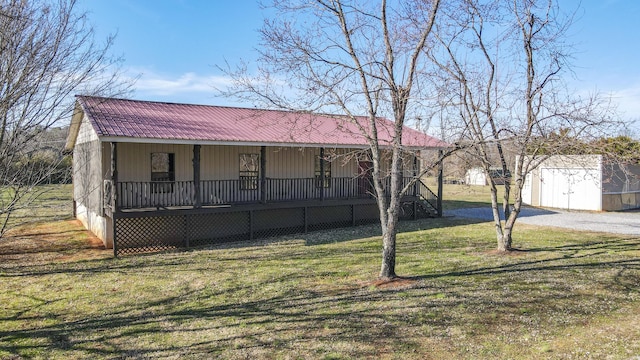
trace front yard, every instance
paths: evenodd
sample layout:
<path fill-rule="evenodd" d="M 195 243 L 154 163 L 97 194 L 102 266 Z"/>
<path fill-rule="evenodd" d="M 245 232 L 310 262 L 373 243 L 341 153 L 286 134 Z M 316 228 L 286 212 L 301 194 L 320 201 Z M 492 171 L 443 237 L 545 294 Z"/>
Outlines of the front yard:
<path fill-rule="evenodd" d="M 381 247 L 377 226 L 365 226 L 246 242 L 182 252 L 111 258 L 109 251 L 92 248 L 91 239 L 71 221 L 45 224 L 20 231 L 23 240 L 37 238 L 43 247 L 18 255 L 19 241 L 0 243 L 0 359 L 37 358 L 274 358 L 349 359 L 353 358 L 428 359 L 564 358 L 629 359 L 640 354 L 640 238 L 595 233 L 573 232 L 522 225 L 518 227 L 514 244 L 522 250 L 507 256 L 494 253 L 495 243 L 491 224 L 445 218 L 404 222 L 398 241 L 398 273 L 405 278 L 390 284 L 375 284 Z"/>

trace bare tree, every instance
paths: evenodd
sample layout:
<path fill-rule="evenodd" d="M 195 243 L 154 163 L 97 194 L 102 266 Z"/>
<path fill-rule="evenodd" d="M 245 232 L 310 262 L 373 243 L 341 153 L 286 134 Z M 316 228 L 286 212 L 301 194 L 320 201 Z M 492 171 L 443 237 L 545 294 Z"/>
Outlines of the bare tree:
<path fill-rule="evenodd" d="M 61 119 L 67 119 L 73 110 L 74 94 L 79 93 L 102 94 L 121 94 L 128 89 L 128 84 L 119 81 L 117 66 L 118 60 L 107 56 L 114 37 L 109 37 L 101 44 L 94 41 L 94 35 L 86 14 L 76 11 L 76 0 L 0 0 L 0 239 L 9 228 L 12 215 L 20 210 L 30 208 L 44 189 L 37 186 L 49 178 L 59 162 L 63 160 L 62 147 L 51 149 L 44 133 Z M 49 166 L 42 166 L 42 157 L 48 157 Z"/>
<path fill-rule="evenodd" d="M 579 143 L 583 146 L 604 135 L 609 134 L 617 124 L 612 117 L 611 107 L 598 96 L 579 98 L 570 94 L 563 83 L 563 76 L 569 75 L 571 45 L 565 42 L 572 21 L 572 12 L 564 12 L 555 0 L 526 0 L 496 1 L 464 0 L 453 3 L 443 11 L 446 20 L 439 22 L 436 32 L 442 47 L 430 52 L 431 59 L 439 65 L 441 72 L 436 81 L 449 110 L 448 132 L 455 140 L 468 145 L 466 151 L 484 170 L 490 186 L 494 223 L 499 251 L 511 251 L 513 230 L 522 206 L 522 190 L 527 175 L 543 161 L 553 154 L 564 154 Z M 499 205 L 498 186 L 505 187 L 501 210 Z M 502 178 L 496 177 L 495 173 L 502 174 Z"/>
<path fill-rule="evenodd" d="M 250 76 L 246 68 L 242 68 L 232 74 L 236 85 L 229 93 L 255 102 L 260 101 L 262 106 L 308 112 L 339 113 L 358 128 L 360 133 L 367 141 L 373 168 L 374 187 L 379 210 L 383 246 L 380 279 L 395 278 L 396 234 L 403 189 L 402 178 L 402 158 L 407 149 L 403 147 L 402 130 L 409 116 L 416 118 L 420 116 L 419 100 L 427 97 L 428 91 L 425 73 L 429 64 L 425 51 L 430 44 L 430 38 L 440 1 L 395 1 L 390 4 L 385 1 L 299 0 L 275 0 L 271 5 L 275 13 L 261 28 L 262 41 L 256 76 Z M 387 193 L 383 184 L 384 176 L 382 166 L 384 146 L 379 140 L 379 117 L 386 117 L 394 120 L 393 139 L 389 145 L 390 161 L 390 189 Z M 367 120 L 364 124 L 356 115 L 366 115 Z"/>

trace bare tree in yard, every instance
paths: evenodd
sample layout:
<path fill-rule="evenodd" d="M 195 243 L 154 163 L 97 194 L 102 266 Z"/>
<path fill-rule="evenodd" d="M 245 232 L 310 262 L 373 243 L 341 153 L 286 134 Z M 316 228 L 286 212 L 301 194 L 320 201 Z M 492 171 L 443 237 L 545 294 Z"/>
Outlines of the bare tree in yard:
<path fill-rule="evenodd" d="M 513 229 L 522 207 L 522 190 L 527 175 L 544 160 L 553 154 L 564 154 L 576 144 L 575 138 L 585 144 L 610 132 L 616 122 L 612 120 L 610 107 L 595 95 L 585 99 L 570 95 L 563 85 L 562 77 L 568 74 L 571 46 L 565 42 L 572 19 L 571 13 L 565 13 L 554 0 L 498 0 L 492 1 L 462 0 L 443 10 L 446 20 L 439 22 L 436 31 L 442 49 L 430 53 L 430 57 L 439 64 L 442 75 L 435 80 L 440 86 L 440 95 L 447 101 L 450 122 L 445 124 L 454 140 L 471 145 L 465 149 L 483 167 L 491 189 L 492 209 L 499 251 L 512 251 Z M 503 176 L 503 181 L 490 175 L 496 167 Z M 499 205 L 498 186 L 503 186 L 502 210 Z"/>
<path fill-rule="evenodd" d="M 75 0 L 30 1 L 26 0 L 0 0 L 0 238 L 17 221 L 10 221 L 18 212 L 29 209 L 44 190 L 39 185 L 49 180 L 63 159 L 61 145 L 53 149 L 47 131 L 60 120 L 69 116 L 73 108 L 75 93 L 111 94 L 125 88 L 119 81 L 113 67 L 115 61 L 107 56 L 113 39 L 109 37 L 102 45 L 93 40 L 93 31 L 88 22 L 86 14 L 77 12 Z"/>
<path fill-rule="evenodd" d="M 346 114 L 346 119 L 359 128 L 359 133 L 367 140 L 373 167 L 374 187 L 379 209 L 383 243 L 381 279 L 395 278 L 396 233 L 403 189 L 402 178 L 402 161 L 404 149 L 402 142 L 402 129 L 409 116 L 417 117 L 417 99 L 425 98 L 428 90 L 425 73 L 429 62 L 425 55 L 439 6 L 439 0 L 421 1 L 394 1 L 390 4 L 384 1 L 301 0 L 297 1 L 275 0 L 272 4 L 276 14 L 266 21 L 261 31 L 263 41 L 257 77 L 249 76 L 244 68 L 233 74 L 236 82 L 231 92 L 238 96 L 254 101 L 261 101 L 264 106 L 291 110 Z M 378 135 L 380 117 L 388 117 L 394 121 L 393 140 L 390 146 L 391 174 L 389 194 L 385 190 L 381 165 L 384 151 Z M 356 115 L 366 115 L 367 123 L 358 122 Z M 291 88 L 283 89 L 282 83 Z"/>

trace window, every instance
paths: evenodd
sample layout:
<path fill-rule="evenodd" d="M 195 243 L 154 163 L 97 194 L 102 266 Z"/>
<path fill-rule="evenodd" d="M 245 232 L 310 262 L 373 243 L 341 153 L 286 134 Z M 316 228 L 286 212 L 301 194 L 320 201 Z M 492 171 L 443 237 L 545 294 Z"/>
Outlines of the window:
<path fill-rule="evenodd" d="M 151 153 L 151 170 L 152 192 L 173 192 L 173 183 L 175 180 L 175 157 L 173 153 Z"/>
<path fill-rule="evenodd" d="M 240 154 L 239 161 L 239 168 L 240 190 L 253 190 L 258 189 L 259 176 L 260 162 L 260 158 L 259 154 Z"/>
<path fill-rule="evenodd" d="M 321 156 L 316 156 L 315 161 L 315 183 L 317 188 L 323 187 L 327 188 L 331 187 L 331 163 L 326 159 L 319 157 Z M 322 181 L 322 176 L 321 163 L 324 168 L 324 184 Z"/>

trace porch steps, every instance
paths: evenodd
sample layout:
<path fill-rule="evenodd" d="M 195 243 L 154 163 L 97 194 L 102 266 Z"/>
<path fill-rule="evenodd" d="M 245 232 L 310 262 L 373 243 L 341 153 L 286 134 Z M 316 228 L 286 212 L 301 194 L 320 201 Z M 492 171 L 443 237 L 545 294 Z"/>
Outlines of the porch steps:
<path fill-rule="evenodd" d="M 404 199 L 401 206 L 403 210 L 403 215 L 400 217 L 407 218 L 413 218 L 417 219 L 438 217 L 438 212 L 435 206 L 434 207 L 431 203 L 424 199 L 415 200 L 415 199 L 410 200 Z"/>

